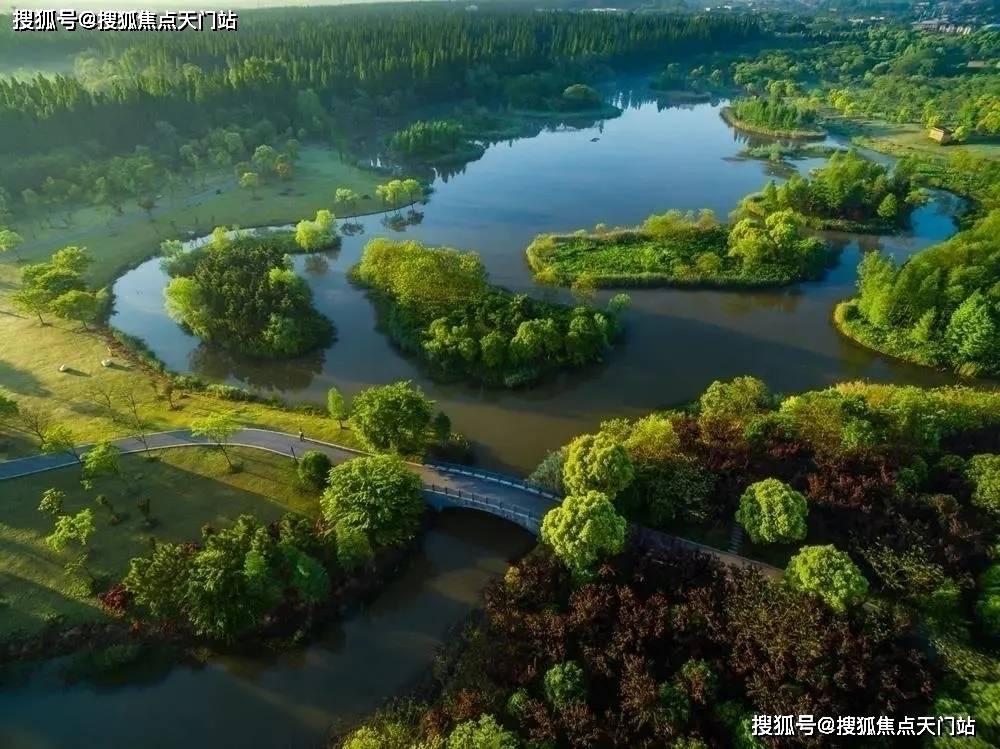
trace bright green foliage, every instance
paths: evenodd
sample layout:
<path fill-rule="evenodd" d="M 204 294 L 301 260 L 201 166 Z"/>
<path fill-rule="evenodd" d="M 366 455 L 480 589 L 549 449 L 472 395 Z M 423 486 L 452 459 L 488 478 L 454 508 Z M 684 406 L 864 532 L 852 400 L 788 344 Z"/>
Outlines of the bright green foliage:
<path fill-rule="evenodd" d="M 182 544 L 158 543 L 150 555 L 146 557 L 138 557 L 131 560 L 128 572 L 122 581 L 125 588 L 132 596 L 135 604 L 145 611 L 156 620 L 165 621 L 175 620 L 181 616 L 191 563 L 192 552 Z"/>
<path fill-rule="evenodd" d="M 334 195 L 334 201 L 337 205 L 346 207 L 351 211 L 355 210 L 360 199 L 360 195 L 354 190 L 347 188 L 337 188 Z"/>
<path fill-rule="evenodd" d="M 818 596 L 835 611 L 842 612 L 863 598 L 868 590 L 868 582 L 848 555 L 832 545 L 805 546 L 789 561 L 783 579 L 792 588 Z"/>
<path fill-rule="evenodd" d="M 120 449 L 106 441 L 97 444 L 83 455 L 82 460 L 84 476 L 91 478 L 102 475 L 121 475 Z"/>
<path fill-rule="evenodd" d="M 351 422 L 364 440 L 375 449 L 390 450 L 410 454 L 422 453 L 427 441 L 429 426 L 433 410 L 433 402 L 427 398 L 419 387 L 414 386 L 408 381 L 401 381 L 388 385 L 371 387 L 363 390 L 354 398 L 351 411 Z"/>
<path fill-rule="evenodd" d="M 330 417 L 338 421 L 338 424 L 343 428 L 343 422 L 350 417 L 350 408 L 341 392 L 335 387 L 331 387 L 327 393 L 327 410 Z"/>
<path fill-rule="evenodd" d="M 335 527 L 337 561 L 343 569 L 350 571 L 360 567 L 373 557 L 374 552 L 367 534 L 364 530 L 343 523 Z"/>
<path fill-rule="evenodd" d="M 236 417 L 235 411 L 220 411 L 192 420 L 190 427 L 191 434 L 195 437 L 203 437 L 211 441 L 221 450 L 229 465 L 233 466 L 228 452 L 227 446 L 231 438 L 242 428 Z"/>
<path fill-rule="evenodd" d="M 753 418 L 764 412 L 770 402 L 770 396 L 766 385 L 758 379 L 748 376 L 739 376 L 728 382 L 715 380 L 699 398 L 698 424 L 703 438 L 725 440 L 740 435 Z"/>
<path fill-rule="evenodd" d="M 589 491 L 583 494 L 567 496 L 560 505 L 549 511 L 544 517 L 541 528 L 541 538 L 576 576 L 585 577 L 602 558 L 616 554 L 624 547 L 627 528 L 626 520 L 620 516 L 607 496 L 597 491 Z"/>
<path fill-rule="evenodd" d="M 0 255 L 10 252 L 17 254 L 17 249 L 23 242 L 23 238 L 19 234 L 8 228 L 0 226 Z"/>
<path fill-rule="evenodd" d="M 985 510 L 995 516 L 1000 516 L 1000 455 L 987 454 L 973 456 L 967 463 L 968 476 L 974 487 L 972 498 L 973 504 Z"/>
<path fill-rule="evenodd" d="M 896 356 L 929 365 L 945 365 L 970 375 L 1000 374 L 1000 305 L 995 290 L 1000 276 L 996 238 L 1000 233 L 1000 208 L 989 213 L 971 228 L 910 258 L 900 267 L 878 253 L 866 253 L 859 267 L 858 296 L 838 309 L 837 322 L 846 333 L 868 345 Z"/>
<path fill-rule="evenodd" d="M 738 259 L 745 270 L 745 275 L 752 276 L 761 268 L 776 268 L 787 269 L 790 278 L 803 278 L 814 276 L 821 270 L 825 255 L 823 243 L 815 237 L 805 236 L 803 230 L 804 222 L 801 215 L 790 209 L 772 211 L 762 220 L 758 218 L 744 218 L 734 225 L 728 236 L 728 255 Z"/>
<path fill-rule="evenodd" d="M 319 490 L 325 487 L 332 464 L 328 456 L 322 452 L 310 450 L 306 452 L 298 459 L 297 473 L 300 480 L 307 486 Z"/>
<path fill-rule="evenodd" d="M 300 600 L 307 604 L 312 605 L 320 603 L 328 597 L 330 592 L 330 581 L 328 573 L 322 564 L 313 557 L 294 547 L 286 547 L 284 551 L 286 562 L 289 568 L 289 575 L 291 587 L 295 590 Z"/>
<path fill-rule="evenodd" d="M 60 551 L 66 549 L 71 543 L 75 543 L 82 547 L 86 547 L 89 538 L 95 530 L 93 512 L 89 509 L 84 509 L 73 515 L 62 515 L 56 518 L 54 530 L 46 539 L 47 543 L 53 548 Z"/>
<path fill-rule="evenodd" d="M 376 194 L 385 204 L 387 208 L 397 208 L 407 203 L 417 201 L 422 195 L 423 191 L 419 182 L 414 179 L 408 179 L 402 180 L 396 179 L 376 187 Z"/>
<path fill-rule="evenodd" d="M 414 158 L 433 158 L 442 156 L 455 152 L 467 144 L 461 124 L 450 121 L 440 120 L 438 121 L 419 121 L 393 134 L 389 142 L 390 149 L 404 156 Z"/>
<path fill-rule="evenodd" d="M 815 113 L 811 110 L 783 103 L 779 98 L 755 98 L 734 100 L 730 105 L 733 115 L 742 123 L 769 131 L 811 131 L 815 129 L 816 120 Z"/>
<path fill-rule="evenodd" d="M 75 319 L 74 314 L 83 312 L 86 302 L 81 305 L 81 294 L 87 295 L 87 288 L 82 274 L 93 260 L 84 248 L 70 246 L 57 251 L 49 262 L 27 265 L 22 269 L 21 286 L 11 298 L 16 308 L 36 316 L 42 321 L 42 313 L 49 312 Z"/>
<path fill-rule="evenodd" d="M 625 449 L 631 461 L 635 464 L 663 462 L 671 459 L 677 456 L 680 445 L 680 441 L 669 418 L 656 414 L 651 414 L 635 422 L 627 439 L 624 444 Z"/>
<path fill-rule="evenodd" d="M 412 742 L 409 728 L 401 722 L 382 720 L 373 725 L 362 726 L 351 732 L 341 745 L 341 749 L 410 749 L 415 746 Z"/>
<path fill-rule="evenodd" d="M 102 295 L 81 290 L 71 290 L 52 300 L 49 306 L 49 310 L 58 317 L 69 320 L 81 322 L 85 328 L 96 320 L 100 313 L 103 297 Z"/>
<path fill-rule="evenodd" d="M 247 514 L 239 517 L 231 528 L 221 530 L 205 537 L 202 548 L 191 557 L 183 608 L 196 633 L 218 639 L 231 640 L 256 629 L 262 616 L 281 601 L 283 583 L 279 576 L 281 557 L 276 543 L 266 527 Z"/>
<path fill-rule="evenodd" d="M 549 452 L 530 475 L 528 481 L 560 494 L 564 492 L 563 479 L 562 480 L 568 446 L 563 446 L 556 450 Z"/>
<path fill-rule="evenodd" d="M 523 294 L 513 294 L 487 285 L 485 269 L 477 255 L 446 248 L 429 248 L 417 242 L 396 242 L 378 238 L 368 243 L 353 278 L 373 290 L 379 303 L 385 307 L 385 325 L 392 339 L 405 350 L 419 355 L 442 377 L 466 376 L 484 382 L 512 387 L 528 383 L 555 369 L 600 361 L 618 332 L 616 315 L 583 306 L 576 308 L 540 301 Z"/>
<path fill-rule="evenodd" d="M 563 708 L 586 699 L 586 686 L 583 671 L 579 664 L 573 661 L 567 661 L 553 666 L 544 674 L 543 686 L 546 699 L 553 707 Z"/>
<path fill-rule="evenodd" d="M 66 495 L 61 489 L 49 488 L 43 492 L 38 508 L 38 510 L 44 514 L 48 515 L 54 519 L 63 514 L 63 508 Z"/>
<path fill-rule="evenodd" d="M 331 323 L 314 309 L 309 286 L 292 271 L 284 248 L 273 238 L 242 237 L 220 247 L 210 245 L 190 252 L 195 254 L 182 265 L 170 265 L 173 276 L 165 291 L 168 313 L 201 339 L 251 355 L 268 358 L 297 356 L 329 341 L 334 333 Z"/>
<path fill-rule="evenodd" d="M 296 224 L 295 241 L 299 248 L 307 252 L 315 252 L 329 247 L 336 241 L 336 229 L 333 215 L 330 211 L 321 209 L 317 212 L 315 220 L 304 219 Z"/>
<path fill-rule="evenodd" d="M 806 521 L 808 510 L 806 499 L 803 495 L 776 479 L 770 478 L 750 485 L 742 496 L 736 515 L 737 520 L 747 532 L 754 543 L 787 543 L 804 538 L 807 530 Z"/>
<path fill-rule="evenodd" d="M 907 170 L 899 169 L 890 174 L 887 168 L 852 151 L 835 151 L 823 167 L 814 171 L 810 179 L 794 175 L 784 184 L 773 190 L 766 191 L 758 201 L 744 207 L 754 212 L 767 214 L 775 211 L 790 210 L 815 218 L 832 227 L 842 226 L 849 228 L 856 223 L 886 224 L 894 226 L 907 220 L 916 199 L 912 195 L 914 186 Z"/>
<path fill-rule="evenodd" d="M 68 426 L 62 425 L 54 425 L 44 431 L 41 446 L 42 451 L 46 453 L 58 453 L 67 452 L 72 455 L 79 461 L 80 459 L 76 449 L 76 439 L 73 432 Z"/>
<path fill-rule="evenodd" d="M 602 432 L 597 434 L 587 434 L 576 438 L 569 445 L 563 470 L 563 484 L 569 493 L 582 494 L 592 489 L 612 497 L 627 487 L 634 477 L 634 470 L 625 446 L 612 436 Z"/>
<path fill-rule="evenodd" d="M 449 736 L 446 745 L 447 749 L 518 749 L 520 745 L 516 734 L 503 728 L 491 715 L 483 714 L 476 720 L 471 720 L 458 724 Z"/>
<path fill-rule="evenodd" d="M 320 501 L 322 512 L 328 524 L 339 529 L 346 527 L 363 532 L 374 547 L 405 544 L 416 534 L 424 508 L 420 478 L 399 459 L 391 456 L 372 456 L 357 458 L 338 465 L 330 472 L 328 485 Z"/>
<path fill-rule="evenodd" d="M 17 416 L 20 410 L 17 401 L 4 389 L 0 387 L 0 424 L 7 420 Z"/>

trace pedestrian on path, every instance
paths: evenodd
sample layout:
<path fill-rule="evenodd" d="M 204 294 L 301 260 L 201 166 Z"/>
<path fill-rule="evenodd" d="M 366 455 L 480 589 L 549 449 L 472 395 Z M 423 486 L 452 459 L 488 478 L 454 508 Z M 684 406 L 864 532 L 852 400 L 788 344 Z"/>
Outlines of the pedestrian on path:
<path fill-rule="evenodd" d="M 298 432 L 298 435 L 300 442 L 304 442 L 305 439 L 303 430 L 300 429 Z"/>

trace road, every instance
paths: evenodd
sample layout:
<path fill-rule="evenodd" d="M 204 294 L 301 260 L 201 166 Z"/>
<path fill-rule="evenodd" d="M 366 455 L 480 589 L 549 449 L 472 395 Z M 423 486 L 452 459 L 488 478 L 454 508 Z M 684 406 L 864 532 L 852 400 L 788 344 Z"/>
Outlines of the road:
<path fill-rule="evenodd" d="M 466 466 L 407 463 L 421 478 L 428 503 L 438 508 L 460 506 L 488 512 L 516 523 L 537 535 L 542 516 L 559 501 L 559 497 L 529 485 L 516 477 L 497 474 Z M 309 449 L 325 453 L 335 465 L 363 455 L 362 451 L 310 439 L 300 440 L 297 435 L 263 429 L 245 428 L 235 433 L 228 445 L 259 449 L 290 457 L 300 456 Z M 709 554 L 731 566 L 759 568 L 767 577 L 776 578 L 782 573 L 779 569 L 754 560 L 698 544 L 692 541 L 649 529 L 634 527 L 633 531 L 647 547 L 682 548 Z M 147 449 L 156 450 L 214 444 L 209 440 L 193 435 L 187 429 L 145 434 L 146 444 L 136 437 L 127 437 L 111 441 L 124 453 L 141 453 Z M 0 481 L 31 475 L 74 465 L 79 461 L 72 453 L 63 452 L 38 455 L 0 462 Z M 91 445 L 77 447 L 77 453 L 82 455 Z"/>

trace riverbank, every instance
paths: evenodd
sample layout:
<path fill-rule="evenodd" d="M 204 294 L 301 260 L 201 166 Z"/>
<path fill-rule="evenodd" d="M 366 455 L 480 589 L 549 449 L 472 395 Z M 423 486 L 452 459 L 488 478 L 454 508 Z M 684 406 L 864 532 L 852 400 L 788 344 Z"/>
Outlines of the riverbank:
<path fill-rule="evenodd" d="M 733 113 L 730 107 L 723 107 L 719 114 L 725 122 L 736 129 L 751 133 L 770 137 L 797 140 L 820 140 L 826 138 L 827 134 L 825 130 L 776 130 L 746 122 L 737 118 Z"/>
<path fill-rule="evenodd" d="M 857 310 L 857 299 L 841 301 L 834 309 L 832 315 L 833 324 L 842 335 L 858 345 L 898 360 L 929 367 L 940 368 L 940 363 L 935 360 L 932 351 L 914 344 L 913 340 L 903 335 L 901 340 L 877 330 L 864 322 Z"/>

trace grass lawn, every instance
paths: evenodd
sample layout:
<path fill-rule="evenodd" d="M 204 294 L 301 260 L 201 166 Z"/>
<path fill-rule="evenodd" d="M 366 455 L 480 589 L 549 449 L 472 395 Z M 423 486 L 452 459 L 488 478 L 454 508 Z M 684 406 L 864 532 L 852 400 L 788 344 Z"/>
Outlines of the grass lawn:
<path fill-rule="evenodd" d="M 95 483 L 94 492 L 85 492 L 80 485 L 80 470 L 76 466 L 0 483 L 0 633 L 0 638 L 18 630 L 28 633 L 37 631 L 54 615 L 63 615 L 69 625 L 104 617 L 98 603 L 62 568 L 73 552 L 54 552 L 43 540 L 52 528 L 52 521 L 37 510 L 40 494 L 51 486 L 66 491 L 65 511 L 72 513 L 89 506 L 95 514 L 95 532 L 90 541 L 92 551 L 88 565 L 93 573 L 118 581 L 123 575 L 131 558 L 149 551 L 151 535 L 159 541 L 183 541 L 200 539 L 200 528 L 207 523 L 219 528 L 230 524 L 239 514 L 250 513 L 264 521 L 273 521 L 289 510 L 310 514 L 317 511 L 317 495 L 299 489 L 290 459 L 254 449 L 232 448 L 232 456 L 244 465 L 241 473 L 229 474 L 224 456 L 213 448 L 179 448 L 156 452 L 154 461 L 135 454 L 121 458 L 126 480 L 105 477 Z M 109 525 L 109 512 L 93 503 L 97 493 L 104 493 L 125 519 L 117 525 Z M 151 502 L 151 516 L 157 521 L 152 529 L 145 529 L 135 500 L 147 497 Z"/>
<path fill-rule="evenodd" d="M 38 221 L 22 218 L 12 227 L 26 239 L 19 252 L 26 262 L 44 261 L 56 250 L 71 244 L 86 247 L 97 260 L 90 269 L 91 280 L 97 285 L 106 284 L 126 269 L 155 254 L 164 239 L 181 237 L 189 232 L 206 234 L 219 225 L 243 227 L 294 222 L 314 216 L 316 211 L 323 208 L 347 213 L 333 204 L 333 193 L 339 187 L 348 187 L 363 197 L 351 213 L 372 213 L 383 209 L 383 204 L 375 195 L 375 187 L 389 177 L 342 162 L 335 150 L 314 146 L 302 147 L 294 176 L 290 181 L 267 184 L 258 189 L 256 200 L 245 190 L 238 187 L 231 170 L 207 175 L 204 188 L 200 177 L 172 194 L 163 190 L 151 218 L 132 202 L 126 203 L 123 215 L 117 215 L 105 208 L 87 206 L 68 212 L 45 209 L 45 218 L 52 218 L 52 225 L 41 227 Z"/>
<path fill-rule="evenodd" d="M 911 123 L 897 124 L 875 121 L 868 121 L 861 126 L 864 135 L 877 143 L 885 143 L 905 151 L 920 153 L 937 158 L 947 158 L 961 152 L 967 152 L 978 158 L 995 160 L 1000 159 L 1000 141 L 953 144 L 943 146 L 931 140 L 927 135 L 927 128 Z"/>

